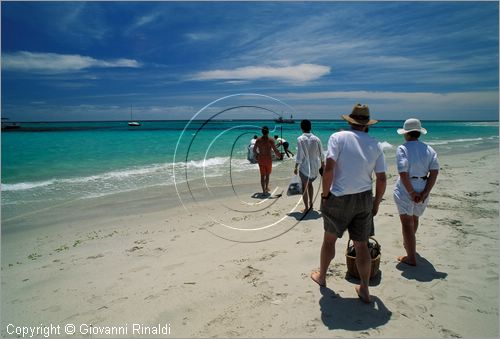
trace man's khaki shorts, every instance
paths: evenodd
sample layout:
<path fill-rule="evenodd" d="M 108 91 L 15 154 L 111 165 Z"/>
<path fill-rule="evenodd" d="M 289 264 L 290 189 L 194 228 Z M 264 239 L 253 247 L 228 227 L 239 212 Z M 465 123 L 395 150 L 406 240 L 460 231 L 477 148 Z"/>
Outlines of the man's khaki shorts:
<path fill-rule="evenodd" d="M 355 241 L 368 241 L 369 236 L 373 234 L 373 218 L 372 214 L 373 202 L 372 190 L 364 192 L 337 197 L 330 193 L 329 199 L 322 199 L 321 204 L 321 210 L 324 222 L 324 231 L 336 234 L 338 238 L 341 238 L 347 228 L 350 238 Z"/>

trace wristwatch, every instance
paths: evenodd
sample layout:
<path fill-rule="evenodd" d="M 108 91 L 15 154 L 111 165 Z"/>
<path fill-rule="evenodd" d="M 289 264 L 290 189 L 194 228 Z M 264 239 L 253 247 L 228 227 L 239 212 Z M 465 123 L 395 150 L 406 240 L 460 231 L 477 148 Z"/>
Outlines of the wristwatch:
<path fill-rule="evenodd" d="M 325 200 L 329 198 L 330 197 L 332 193 L 329 191 L 327 196 L 325 196 L 321 195 L 321 199 L 325 199 Z"/>

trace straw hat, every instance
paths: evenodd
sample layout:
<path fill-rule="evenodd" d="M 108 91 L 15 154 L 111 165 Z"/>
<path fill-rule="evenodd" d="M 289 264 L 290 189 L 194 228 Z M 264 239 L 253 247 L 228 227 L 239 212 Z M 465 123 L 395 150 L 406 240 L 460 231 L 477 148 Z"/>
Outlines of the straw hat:
<path fill-rule="evenodd" d="M 371 125 L 375 124 L 379 121 L 377 120 L 370 119 L 370 115 L 368 106 L 357 103 L 357 104 L 353 106 L 352 113 L 349 115 L 342 115 L 342 118 L 347 121 L 353 124 L 365 126 L 366 125 Z"/>
<path fill-rule="evenodd" d="M 426 134 L 427 130 L 421 126 L 421 124 L 420 120 L 414 118 L 410 118 L 405 121 L 403 128 L 398 129 L 397 132 L 399 134 L 405 134 L 414 131 L 419 132 L 422 134 Z"/>

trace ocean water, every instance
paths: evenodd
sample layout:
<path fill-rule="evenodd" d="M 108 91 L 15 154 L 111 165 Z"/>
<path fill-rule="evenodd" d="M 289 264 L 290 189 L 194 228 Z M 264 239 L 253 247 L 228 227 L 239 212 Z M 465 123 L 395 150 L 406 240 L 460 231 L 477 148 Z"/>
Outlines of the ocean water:
<path fill-rule="evenodd" d="M 207 122 L 201 121 L 171 121 L 143 122 L 141 127 L 130 128 L 126 122 L 44 123 L 24 123 L 19 131 L 1 132 L 1 198 L 2 216 L 11 216 L 10 210 L 29 211 L 66 201 L 93 198 L 110 194 L 161 185 L 168 185 L 196 178 L 207 177 L 227 176 L 229 170 L 234 171 L 257 170 L 257 166 L 246 161 L 247 146 L 254 134 L 260 135 L 260 129 L 264 124 L 270 127 L 272 135 L 280 135 L 291 143 L 290 149 L 295 153 L 296 138 L 301 134 L 299 123 L 282 125 L 269 121 L 212 121 Z M 434 147 L 439 154 L 465 153 L 486 148 L 499 148 L 499 122 L 427 122 L 423 125 L 429 132 L 420 139 Z M 395 147 L 404 141 L 395 131 L 402 126 L 403 121 L 384 121 L 370 128 L 369 133 L 380 141 L 383 145 L 389 166 L 394 166 Z M 325 148 L 332 133 L 348 126 L 345 121 L 313 121 L 313 131 L 322 141 Z M 278 166 L 292 166 L 288 161 Z"/>

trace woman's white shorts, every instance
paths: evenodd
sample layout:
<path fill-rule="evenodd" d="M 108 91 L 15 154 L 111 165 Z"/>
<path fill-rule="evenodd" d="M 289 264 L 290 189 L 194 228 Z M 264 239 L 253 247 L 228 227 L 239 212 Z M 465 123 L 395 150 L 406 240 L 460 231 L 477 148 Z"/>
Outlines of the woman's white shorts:
<path fill-rule="evenodd" d="M 411 198 L 405 189 L 399 189 L 396 185 L 393 195 L 399 214 L 402 215 L 406 214 L 407 215 L 420 217 L 423 213 L 426 208 L 428 203 L 429 197 L 424 201 L 419 203 L 412 202 Z"/>

